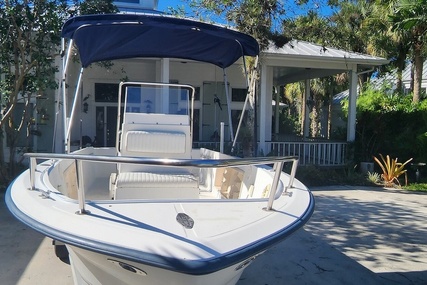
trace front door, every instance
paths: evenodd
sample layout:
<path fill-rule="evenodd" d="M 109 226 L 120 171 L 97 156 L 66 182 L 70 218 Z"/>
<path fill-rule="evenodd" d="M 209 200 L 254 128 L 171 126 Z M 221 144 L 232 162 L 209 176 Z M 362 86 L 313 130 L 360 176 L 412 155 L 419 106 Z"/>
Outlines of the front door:
<path fill-rule="evenodd" d="M 116 141 L 117 125 L 117 107 L 113 106 L 96 106 L 96 134 L 95 145 L 99 147 L 111 147 L 115 146 Z"/>

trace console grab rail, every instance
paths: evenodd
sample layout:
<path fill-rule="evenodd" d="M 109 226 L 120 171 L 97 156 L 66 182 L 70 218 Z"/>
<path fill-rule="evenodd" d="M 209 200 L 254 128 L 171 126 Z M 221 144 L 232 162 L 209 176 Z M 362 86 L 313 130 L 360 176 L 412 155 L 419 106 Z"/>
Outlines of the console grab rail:
<path fill-rule="evenodd" d="M 87 212 L 85 209 L 85 198 L 81 176 L 82 175 L 81 166 L 82 161 L 86 161 L 106 163 L 124 163 L 162 166 L 169 167 L 184 167 L 207 168 L 238 167 L 237 166 L 257 165 L 274 164 L 273 169 L 275 173 L 273 180 L 266 210 L 269 211 L 273 210 L 273 204 L 284 162 L 292 162 L 292 165 L 289 182 L 284 191 L 286 193 L 288 188 L 292 188 L 298 163 L 298 156 L 270 157 L 243 158 L 223 159 L 178 159 L 156 158 L 135 157 L 121 156 L 90 155 L 74 154 L 33 153 L 27 153 L 23 155 L 30 158 L 30 176 L 31 190 L 35 190 L 35 173 L 37 165 L 37 159 L 66 160 L 74 160 L 76 167 L 76 171 L 78 191 L 79 214 L 83 214 Z"/>

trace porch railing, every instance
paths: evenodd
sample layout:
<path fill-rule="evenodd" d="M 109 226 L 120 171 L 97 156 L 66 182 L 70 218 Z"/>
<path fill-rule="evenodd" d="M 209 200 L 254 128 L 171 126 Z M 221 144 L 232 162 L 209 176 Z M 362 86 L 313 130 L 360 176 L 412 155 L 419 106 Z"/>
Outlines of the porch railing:
<path fill-rule="evenodd" d="M 299 156 L 299 165 L 339 166 L 344 166 L 346 163 L 347 142 L 313 141 L 287 141 L 285 142 L 266 142 L 266 148 L 269 156 Z M 219 142 L 193 142 L 193 147 L 198 148 L 203 147 L 215 150 L 219 150 Z M 230 153 L 231 147 L 231 142 L 225 142 L 225 153 Z M 242 153 L 241 145 L 237 143 L 235 155 L 241 155 Z"/>
<path fill-rule="evenodd" d="M 346 164 L 347 142 L 321 142 L 317 141 L 309 142 L 303 142 L 266 142 L 268 150 L 269 148 L 274 156 L 299 156 L 299 165 L 308 165 L 331 166 L 342 166 Z"/>

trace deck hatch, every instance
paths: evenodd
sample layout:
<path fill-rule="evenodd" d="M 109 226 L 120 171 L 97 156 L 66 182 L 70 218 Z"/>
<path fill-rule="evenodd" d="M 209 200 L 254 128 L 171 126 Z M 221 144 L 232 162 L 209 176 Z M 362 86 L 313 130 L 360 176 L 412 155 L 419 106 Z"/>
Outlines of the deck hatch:
<path fill-rule="evenodd" d="M 177 222 L 179 223 L 187 229 L 192 229 L 194 225 L 194 221 L 191 217 L 184 213 L 178 213 L 176 217 Z"/>

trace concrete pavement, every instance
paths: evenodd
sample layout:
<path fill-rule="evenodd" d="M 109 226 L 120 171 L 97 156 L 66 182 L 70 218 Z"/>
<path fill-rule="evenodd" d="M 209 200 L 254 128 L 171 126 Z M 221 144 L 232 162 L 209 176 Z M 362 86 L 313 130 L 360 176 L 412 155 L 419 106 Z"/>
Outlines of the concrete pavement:
<path fill-rule="evenodd" d="M 340 186 L 338 187 L 312 188 L 316 201 L 316 209 L 311 219 L 307 225 L 288 239 L 272 248 L 258 258 L 247 268 L 237 285 L 316 284 L 322 285 L 345 284 L 427 284 L 427 208 L 427 194 L 390 189 Z M 73 284 L 70 267 L 55 257 L 50 239 L 44 237 L 15 220 L 7 210 L 1 193 L 0 214 L 0 284 L 8 285 L 17 284 L 21 285 L 34 284 L 50 285 L 57 284 Z"/>

